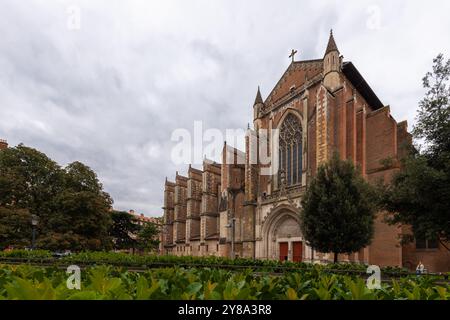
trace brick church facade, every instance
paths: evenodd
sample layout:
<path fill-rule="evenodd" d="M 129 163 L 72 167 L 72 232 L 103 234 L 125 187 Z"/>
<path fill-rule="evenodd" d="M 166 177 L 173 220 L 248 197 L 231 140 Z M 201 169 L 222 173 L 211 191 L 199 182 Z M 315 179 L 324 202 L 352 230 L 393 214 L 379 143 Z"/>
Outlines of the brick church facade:
<path fill-rule="evenodd" d="M 258 87 L 254 107 L 253 130 L 247 135 L 245 153 L 224 144 L 222 164 L 204 160 L 202 171 L 189 166 L 187 177 L 177 174 L 173 183 L 166 179 L 164 194 L 164 222 L 161 247 L 164 254 L 201 256 L 208 255 L 301 261 L 332 261 L 332 254 L 318 252 L 309 247 L 301 233 L 299 217 L 301 196 L 320 164 L 327 160 L 337 151 L 342 159 L 350 159 L 359 166 L 364 177 L 371 183 L 381 179 L 388 183 L 395 172 L 400 170 L 400 160 L 413 140 L 407 130 L 407 121 L 397 122 L 390 113 L 390 107 L 383 104 L 351 62 L 344 62 L 331 32 L 323 59 L 295 61 L 293 50 L 291 63 L 267 98 L 263 100 Z M 358 252 L 340 255 L 338 260 L 386 266 L 402 266 L 414 269 L 420 259 L 429 271 L 450 271 L 450 254 L 438 243 L 422 241 L 401 246 L 398 237 L 409 229 L 404 226 L 391 226 L 383 222 L 383 213 L 379 212 L 375 222 L 375 234 L 371 244 Z M 273 161 L 278 161 L 281 170 L 263 175 L 264 164 L 251 161 L 251 134 L 267 141 L 268 153 Z M 273 136 L 262 137 L 259 133 L 262 129 L 279 129 L 277 154 L 271 148 Z"/>

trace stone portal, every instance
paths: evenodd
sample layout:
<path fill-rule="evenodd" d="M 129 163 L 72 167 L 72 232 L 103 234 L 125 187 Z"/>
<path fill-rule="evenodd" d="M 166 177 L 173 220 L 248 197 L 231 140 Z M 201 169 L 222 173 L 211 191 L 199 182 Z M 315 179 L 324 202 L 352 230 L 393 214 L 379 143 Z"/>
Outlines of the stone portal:
<path fill-rule="evenodd" d="M 265 256 L 269 259 L 277 259 L 281 261 L 296 261 L 298 262 L 303 260 L 303 254 L 304 250 L 303 246 L 304 240 L 300 228 L 300 222 L 298 214 L 290 210 L 284 209 L 271 213 L 264 226 Z"/>

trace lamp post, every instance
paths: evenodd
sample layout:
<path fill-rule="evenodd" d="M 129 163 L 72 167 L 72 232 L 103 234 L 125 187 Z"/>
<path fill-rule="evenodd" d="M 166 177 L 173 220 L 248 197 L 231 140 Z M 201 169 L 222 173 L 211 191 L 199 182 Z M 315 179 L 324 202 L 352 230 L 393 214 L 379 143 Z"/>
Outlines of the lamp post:
<path fill-rule="evenodd" d="M 231 258 L 234 259 L 235 257 L 235 250 L 234 246 L 235 238 L 235 222 L 236 218 L 234 217 L 232 217 L 230 223 L 226 225 L 227 228 L 231 228 Z"/>
<path fill-rule="evenodd" d="M 168 243 L 167 234 L 168 236 L 168 228 L 166 224 L 164 223 L 163 223 L 160 230 L 160 242 L 159 247 L 158 249 L 160 254 L 168 254 L 167 249 L 166 251 L 165 247 Z"/>
<path fill-rule="evenodd" d="M 240 185 L 238 187 L 236 186 L 233 188 L 228 189 L 228 194 L 231 194 L 232 202 L 232 210 L 231 214 L 228 215 L 231 216 L 230 223 L 226 225 L 227 228 L 231 228 L 231 258 L 234 259 L 235 257 L 235 220 L 236 222 L 235 213 L 235 199 L 237 195 L 237 194 L 241 192 Z"/>
<path fill-rule="evenodd" d="M 37 215 L 33 214 L 31 217 L 32 231 L 32 250 L 36 249 L 35 248 L 36 234 L 36 228 L 38 224 L 39 220 Z"/>

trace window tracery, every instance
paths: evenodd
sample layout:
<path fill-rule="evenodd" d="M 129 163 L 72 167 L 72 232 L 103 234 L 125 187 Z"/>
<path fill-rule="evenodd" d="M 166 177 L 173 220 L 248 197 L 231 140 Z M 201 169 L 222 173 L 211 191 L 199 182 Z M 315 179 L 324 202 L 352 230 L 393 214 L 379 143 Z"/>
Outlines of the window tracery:
<path fill-rule="evenodd" d="M 298 118 L 291 113 L 286 116 L 280 128 L 279 145 L 279 158 L 280 170 L 284 171 L 285 178 L 285 182 L 287 186 L 293 185 L 301 183 L 302 167 L 302 128 Z"/>

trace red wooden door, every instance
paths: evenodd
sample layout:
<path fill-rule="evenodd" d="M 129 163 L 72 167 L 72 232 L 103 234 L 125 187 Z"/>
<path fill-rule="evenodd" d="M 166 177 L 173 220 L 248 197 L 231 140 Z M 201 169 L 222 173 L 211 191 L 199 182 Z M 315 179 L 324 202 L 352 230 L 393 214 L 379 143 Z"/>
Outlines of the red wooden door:
<path fill-rule="evenodd" d="M 296 262 L 301 262 L 302 260 L 302 242 L 293 242 L 293 261 Z"/>
<path fill-rule="evenodd" d="M 288 259 L 288 243 L 286 242 L 280 242 L 279 245 L 279 256 L 280 261 L 287 261 Z"/>

